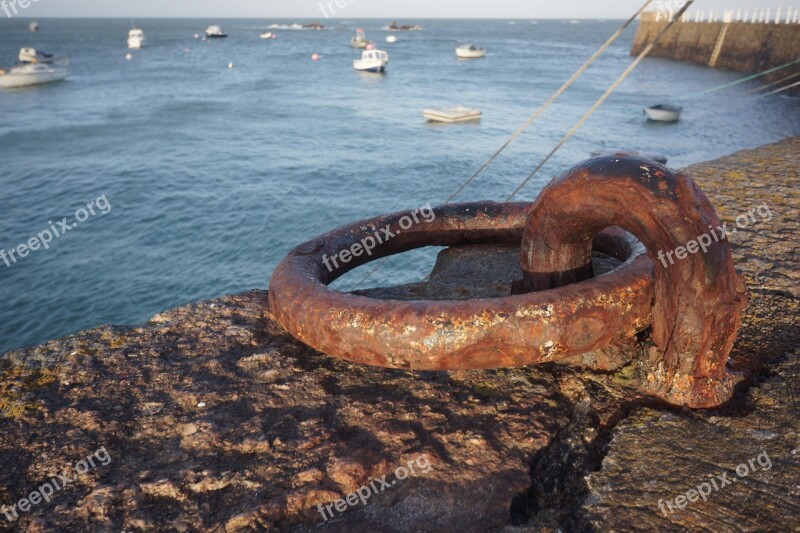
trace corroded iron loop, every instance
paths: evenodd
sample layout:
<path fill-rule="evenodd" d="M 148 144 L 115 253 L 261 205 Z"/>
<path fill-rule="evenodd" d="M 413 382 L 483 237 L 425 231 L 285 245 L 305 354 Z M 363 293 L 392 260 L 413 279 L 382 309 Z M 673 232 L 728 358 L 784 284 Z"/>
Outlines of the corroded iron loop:
<path fill-rule="evenodd" d="M 414 212 L 400 212 L 347 225 L 297 247 L 277 266 L 270 283 L 269 299 L 273 316 L 295 337 L 323 353 L 355 362 L 393 368 L 446 370 L 508 367 L 569 358 L 616 345 L 653 324 L 653 344 L 639 386 L 674 403 L 702 408 L 717 405 L 731 396 L 733 379 L 725 365 L 740 322 L 745 290 L 738 284 L 727 241 L 715 242 L 705 253 L 692 255 L 666 268 L 655 261 L 659 251 L 673 251 L 720 224 L 709 202 L 689 178 L 646 160 L 619 155 L 588 160 L 548 186 L 534 204 L 485 202 L 435 207 L 435 219 L 399 230 L 400 223 Z M 461 301 L 401 301 L 376 299 L 330 290 L 326 285 L 349 270 L 377 258 L 425 246 L 448 246 L 485 243 L 518 243 L 528 292 L 507 297 Z M 394 236 L 375 248 L 331 269 L 328 260 L 383 230 Z M 620 258 L 623 264 L 609 273 L 591 279 L 591 249 Z M 647 253 L 631 233 L 647 246 Z"/>
<path fill-rule="evenodd" d="M 571 285 L 549 291 L 498 298 L 461 301 L 405 301 L 381 300 L 329 290 L 325 285 L 349 269 L 380 257 L 421 247 L 492 243 L 520 243 L 528 204 L 481 202 L 434 207 L 435 218 L 431 223 L 417 224 L 376 248 L 372 256 L 361 255 L 340 270 L 329 272 L 323 261 L 387 226 L 394 231 L 405 212 L 370 219 L 345 226 L 295 248 L 279 265 L 271 278 L 269 296 L 272 314 L 292 335 L 321 352 L 355 362 L 386 367 L 413 369 L 467 369 L 509 367 L 567 358 L 617 343 L 646 327 L 651 322 L 652 277 L 650 260 L 619 231 L 604 232 L 597 241 L 600 250 L 626 261 L 617 269 L 590 282 Z"/>
<path fill-rule="evenodd" d="M 745 302 L 744 289 L 735 271 L 727 238 L 719 238 L 713 231 L 722 225 L 707 198 L 690 178 L 650 161 L 633 157 L 614 156 L 591 159 L 575 167 L 546 187 L 529 210 L 521 251 L 522 268 L 530 288 L 536 292 L 591 278 L 591 245 L 593 237 L 602 229 L 614 225 L 628 230 L 644 244 L 654 265 L 655 293 L 653 308 L 653 347 L 650 351 L 650 377 L 656 391 L 676 403 L 699 407 L 716 405 L 730 397 L 733 380 L 727 369 L 728 357 L 740 325 L 740 314 Z M 682 258 L 674 257 L 674 251 L 697 239 L 706 234 L 711 244 Z"/>

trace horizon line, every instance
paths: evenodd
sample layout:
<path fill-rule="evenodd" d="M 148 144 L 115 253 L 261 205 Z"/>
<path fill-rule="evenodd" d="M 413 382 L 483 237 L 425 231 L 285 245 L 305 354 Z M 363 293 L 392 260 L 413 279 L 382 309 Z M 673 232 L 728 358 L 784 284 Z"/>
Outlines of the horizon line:
<path fill-rule="evenodd" d="M 13 17 L 1 18 L 0 20 L 10 20 L 33 19 L 43 20 L 48 19 L 129 19 L 133 18 L 140 19 L 174 19 L 203 20 L 212 18 L 222 20 L 262 19 L 279 20 L 341 21 L 360 20 L 388 20 L 399 21 L 403 19 L 410 20 L 491 20 L 526 21 L 549 20 L 595 20 L 599 21 L 614 20 L 626 20 L 626 17 L 551 17 L 529 18 L 497 17 L 421 17 L 417 18 L 409 17 L 335 17 L 325 18 L 303 17 L 272 17 L 250 16 L 229 17 L 199 16 L 140 16 L 132 15 L 100 16 L 75 16 L 71 15 L 57 16 L 21 17 L 17 15 Z"/>

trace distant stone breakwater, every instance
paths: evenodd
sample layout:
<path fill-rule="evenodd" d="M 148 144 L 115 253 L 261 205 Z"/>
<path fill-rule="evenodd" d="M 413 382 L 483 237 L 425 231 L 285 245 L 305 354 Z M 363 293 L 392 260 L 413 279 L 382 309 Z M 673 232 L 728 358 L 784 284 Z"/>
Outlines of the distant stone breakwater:
<path fill-rule="evenodd" d="M 800 24 L 733 22 L 697 22 L 679 21 L 655 45 L 649 56 L 689 61 L 714 67 L 754 73 L 785 64 L 800 58 Z M 667 23 L 664 17 L 659 20 L 655 13 L 645 13 L 641 18 L 631 51 L 631 55 L 638 55 L 654 38 Z M 800 71 L 800 63 L 764 76 L 764 82 L 777 81 Z M 788 91 L 800 95 L 799 88 Z"/>

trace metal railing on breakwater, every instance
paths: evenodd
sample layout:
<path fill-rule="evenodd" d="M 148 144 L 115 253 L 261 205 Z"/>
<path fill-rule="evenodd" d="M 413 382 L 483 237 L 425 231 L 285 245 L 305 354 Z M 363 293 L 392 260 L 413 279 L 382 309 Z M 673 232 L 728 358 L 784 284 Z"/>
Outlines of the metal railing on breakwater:
<path fill-rule="evenodd" d="M 789 7 L 785 8 L 779 7 L 775 9 L 768 8 L 764 9 L 702 10 L 688 11 L 681 16 L 680 22 L 721 22 L 726 23 L 737 22 L 759 24 L 800 24 L 800 8 Z M 646 12 L 642 16 L 642 20 L 653 18 L 656 21 L 670 21 L 674 16 L 677 10 L 669 9 L 659 9 L 655 11 Z"/>

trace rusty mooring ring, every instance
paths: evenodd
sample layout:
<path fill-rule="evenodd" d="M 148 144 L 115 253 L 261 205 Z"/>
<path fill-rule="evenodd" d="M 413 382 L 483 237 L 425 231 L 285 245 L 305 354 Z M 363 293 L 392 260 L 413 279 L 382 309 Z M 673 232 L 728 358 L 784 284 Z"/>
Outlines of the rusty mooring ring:
<path fill-rule="evenodd" d="M 523 229 L 530 228 L 549 203 L 537 201 L 534 205 L 522 203 L 501 204 L 490 202 L 448 205 L 434 208 L 435 220 L 397 231 L 402 218 L 411 216 L 412 212 L 402 212 L 361 221 L 342 227 L 295 248 L 277 267 L 270 282 L 269 299 L 273 315 L 292 335 L 321 352 L 354 362 L 385 367 L 425 370 L 447 370 L 509 367 L 563 359 L 612 345 L 637 333 L 651 323 L 654 292 L 653 260 L 620 228 L 600 231 L 608 222 L 584 228 L 579 209 L 575 220 L 545 219 L 551 226 L 582 227 L 582 242 L 573 245 L 566 276 L 544 268 L 548 283 L 586 277 L 585 253 L 588 242 L 625 262 L 611 272 L 595 278 L 542 291 L 497 298 L 460 301 L 409 301 L 381 300 L 330 290 L 326 285 L 348 271 L 372 260 L 421 247 L 495 243 L 522 244 L 523 258 L 531 256 L 530 242 L 522 243 Z M 725 327 L 724 345 L 714 346 L 716 357 L 709 368 L 693 354 L 689 372 L 660 351 L 659 338 L 646 366 L 645 389 L 675 403 L 704 407 L 718 404 L 729 396 L 733 381 L 720 361 L 726 360 L 738 323 L 739 299 L 726 308 L 736 315 L 729 321 L 711 327 Z M 647 160 L 617 156 L 595 158 L 573 169 L 557 183 L 564 184 L 597 172 L 604 179 L 620 179 L 629 184 L 646 183 L 635 191 L 645 195 L 660 195 L 670 203 L 704 201 L 701 212 L 711 207 L 699 191 L 687 198 L 685 188 L 665 193 L 662 187 L 673 188 L 691 181 Z M 330 270 L 323 259 L 333 257 L 381 230 L 388 227 L 395 236 L 367 255 L 352 256 L 349 262 Z M 523 265 L 533 289 L 541 288 L 541 279 L 529 261 Z M 725 241 L 710 261 L 731 261 Z M 733 272 L 732 267 L 719 269 L 724 276 Z M 644 204 L 627 206 L 632 210 L 642 209 Z M 704 258 L 692 264 L 702 267 Z M 629 220 L 619 217 L 622 227 Z M 584 197 L 594 193 L 583 189 Z"/>
<path fill-rule="evenodd" d="M 561 359 L 589 351 L 630 336 L 649 324 L 652 287 L 651 264 L 637 243 L 620 231 L 606 231 L 598 241 L 598 249 L 625 261 L 619 268 L 590 282 L 562 287 L 551 291 L 488 299 L 460 301 L 407 301 L 381 300 L 329 290 L 326 285 L 347 271 L 376 258 L 426 246 L 447 246 L 489 243 L 521 243 L 528 204 L 481 202 L 434 207 L 435 220 L 415 225 L 378 247 L 370 258 L 364 254 L 331 273 L 324 265 L 323 256 L 332 257 L 387 226 L 394 233 L 401 219 L 411 212 L 400 212 L 347 225 L 297 247 L 279 264 L 271 279 L 269 296 L 272 312 L 281 324 L 297 338 L 322 352 L 354 362 L 386 367 L 431 370 L 509 367 Z M 591 317 L 606 318 L 603 324 Z"/>

